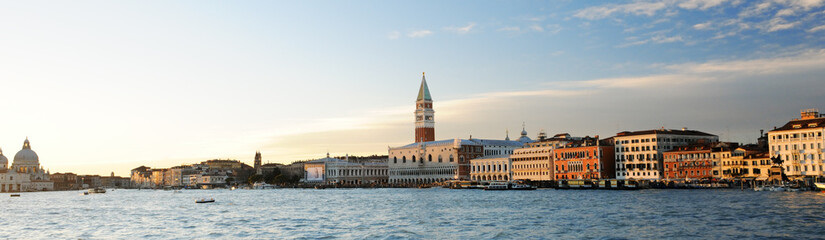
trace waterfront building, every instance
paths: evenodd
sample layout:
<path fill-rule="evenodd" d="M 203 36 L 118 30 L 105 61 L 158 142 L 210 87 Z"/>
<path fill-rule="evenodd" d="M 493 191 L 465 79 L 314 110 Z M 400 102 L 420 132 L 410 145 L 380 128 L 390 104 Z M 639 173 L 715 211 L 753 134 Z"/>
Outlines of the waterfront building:
<path fill-rule="evenodd" d="M 388 148 L 389 166 L 389 182 L 394 184 L 407 183 L 427 183 L 440 182 L 448 180 L 469 180 L 470 176 L 470 169 L 469 160 L 483 156 L 483 145 L 473 141 L 464 139 L 456 139 L 452 140 L 446 140 L 414 143 L 396 148 Z"/>
<path fill-rule="evenodd" d="M 23 145 L 22 149 L 15 154 L 11 166 L 8 165 L 8 159 L 2 153 L 0 149 L 0 165 L 3 165 L 0 169 L 0 192 L 40 191 L 54 190 L 54 182 L 50 180 L 50 173 L 40 165 L 38 155 L 31 148 L 28 138 L 26 138 Z"/>
<path fill-rule="evenodd" d="M 523 148 L 515 149 L 511 157 L 513 174 L 512 178 L 518 180 L 540 181 L 547 182 L 554 180 L 554 150 L 563 147 L 565 144 L 581 138 L 573 138 L 567 133 L 557 134 L 551 138 L 547 138 L 542 130 L 539 134 L 538 141 L 527 143 Z"/>
<path fill-rule="evenodd" d="M 775 129 L 768 132 L 769 150 L 771 157 L 783 160 L 782 166 L 786 175 L 791 179 L 810 178 L 818 176 L 823 176 L 823 165 L 825 165 L 825 157 L 824 153 L 825 138 L 822 137 L 825 132 L 825 114 L 819 114 L 818 110 L 814 109 L 802 110 L 800 119 L 794 119 L 788 122 L 783 126 Z"/>
<path fill-rule="evenodd" d="M 82 184 L 82 188 L 86 189 L 87 188 L 93 188 L 102 187 L 102 183 L 101 178 L 99 175 L 80 175 L 79 177 L 81 178 Z"/>
<path fill-rule="evenodd" d="M 140 166 L 131 170 L 130 177 L 131 185 L 137 188 L 150 188 L 155 187 L 151 179 L 152 173 L 152 169 L 148 167 L 144 166 Z"/>
<path fill-rule="evenodd" d="M 774 166 L 772 161 L 770 158 L 769 152 L 765 151 L 763 152 L 753 153 L 745 155 L 742 160 L 742 177 L 752 180 L 763 182 L 766 181 L 770 181 L 769 178 L 771 177 L 770 173 L 770 169 Z M 737 151 L 741 151 L 738 148 Z M 781 181 L 781 175 L 780 178 Z"/>
<path fill-rule="evenodd" d="M 82 182 L 80 178 L 76 174 L 72 173 L 55 173 L 50 175 L 50 179 L 54 182 L 54 190 L 62 191 L 65 190 L 78 190 L 82 187 Z"/>
<path fill-rule="evenodd" d="M 114 175 L 114 171 L 108 176 L 104 176 L 100 177 L 101 186 L 105 188 L 132 188 L 130 178 L 123 177 L 119 177 Z"/>
<path fill-rule="evenodd" d="M 510 154 L 504 155 L 490 155 L 470 160 L 470 179 L 476 181 L 507 181 L 512 180 L 512 163 L 510 159 Z"/>
<path fill-rule="evenodd" d="M 556 148 L 554 151 L 554 177 L 556 180 L 569 179 L 607 179 L 615 177 L 614 150 L 611 139 L 600 140 L 598 136 L 593 138 L 587 137 L 564 144 L 562 148 Z"/>
<path fill-rule="evenodd" d="M 645 180 L 657 180 L 664 179 L 663 152 L 672 150 L 676 147 L 691 144 L 703 139 L 708 142 L 718 142 L 718 136 L 694 130 L 688 130 L 684 128 L 680 130 L 662 129 L 636 131 L 634 132 L 626 131 L 618 133 L 614 138 L 616 173 L 616 178 L 622 180 L 628 179 Z"/>
<path fill-rule="evenodd" d="M 389 177 L 387 160 L 386 156 L 378 158 L 368 158 L 359 160 L 351 159 L 347 156 L 343 159 L 329 157 L 328 153 L 326 158 L 309 161 L 304 164 L 306 171 L 304 179 L 308 183 L 341 184 L 387 184 Z"/>
<path fill-rule="evenodd" d="M 664 174 L 663 175 L 665 180 L 711 179 L 714 179 L 714 170 L 718 173 L 720 162 L 725 166 L 725 161 L 732 155 L 737 156 L 731 153 L 731 146 L 735 147 L 738 144 L 728 143 L 705 142 L 705 140 L 699 139 L 696 143 L 682 146 L 677 146 L 670 150 L 663 153 Z M 726 170 L 722 168 L 723 175 Z"/>

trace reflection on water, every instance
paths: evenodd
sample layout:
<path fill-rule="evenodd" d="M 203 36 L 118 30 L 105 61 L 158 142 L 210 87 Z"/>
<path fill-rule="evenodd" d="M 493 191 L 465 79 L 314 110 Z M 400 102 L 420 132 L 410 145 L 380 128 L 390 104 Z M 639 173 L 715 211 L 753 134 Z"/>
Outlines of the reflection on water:
<path fill-rule="evenodd" d="M 755 192 L 735 190 L 658 190 L 624 191 L 570 190 L 502 191 L 433 189 L 289 189 L 267 190 L 185 190 L 181 192 L 142 190 L 116 190 L 104 194 L 83 196 L 76 192 L 56 192 L 24 193 L 18 198 L 3 196 L 0 238 L 94 238 L 346 238 L 380 238 L 384 239 L 409 238 L 511 239 L 560 238 L 788 238 L 808 239 L 824 237 L 825 194 L 812 192 Z M 196 204 L 195 199 L 214 198 L 216 203 Z"/>

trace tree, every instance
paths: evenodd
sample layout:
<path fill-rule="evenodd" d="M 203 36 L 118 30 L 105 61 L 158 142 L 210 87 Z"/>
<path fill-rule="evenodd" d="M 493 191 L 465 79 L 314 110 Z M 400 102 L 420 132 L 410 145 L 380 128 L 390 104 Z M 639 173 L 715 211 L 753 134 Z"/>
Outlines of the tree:
<path fill-rule="evenodd" d="M 248 177 L 247 182 L 249 185 L 254 184 L 254 183 L 263 181 L 264 177 L 262 175 L 258 175 L 256 174 Z"/>

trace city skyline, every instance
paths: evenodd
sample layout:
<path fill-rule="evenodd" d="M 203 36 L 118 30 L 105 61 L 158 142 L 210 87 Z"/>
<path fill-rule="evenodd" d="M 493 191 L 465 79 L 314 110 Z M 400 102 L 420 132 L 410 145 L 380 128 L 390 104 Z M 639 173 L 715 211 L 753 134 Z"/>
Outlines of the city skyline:
<path fill-rule="evenodd" d="M 685 127 L 719 135 L 720 141 L 755 142 L 761 128 L 767 131 L 797 117 L 800 109 L 822 108 L 825 70 L 825 3 L 821 1 L 718 1 L 505 3 L 486 2 L 412 3 L 360 2 L 369 7 L 333 2 L 297 3 L 251 2 L 233 5 L 215 1 L 157 3 L 149 6 L 136 2 L 8 2 L 0 11 L 0 30 L 9 36 L 1 39 L 0 74 L 5 90 L 0 96 L 0 105 L 7 117 L 0 121 L 0 146 L 7 155 L 17 151 L 26 136 L 50 171 L 125 176 L 136 166 L 167 167 L 213 159 L 238 159 L 250 165 L 256 151 L 261 151 L 264 161 L 285 163 L 324 156 L 385 154 L 388 148 L 413 142 L 413 103 L 424 71 L 437 114 L 435 140 L 470 137 L 504 139 L 506 130 L 515 138 L 525 121 L 531 139 L 542 129 L 549 133 L 611 137 L 619 131 Z"/>

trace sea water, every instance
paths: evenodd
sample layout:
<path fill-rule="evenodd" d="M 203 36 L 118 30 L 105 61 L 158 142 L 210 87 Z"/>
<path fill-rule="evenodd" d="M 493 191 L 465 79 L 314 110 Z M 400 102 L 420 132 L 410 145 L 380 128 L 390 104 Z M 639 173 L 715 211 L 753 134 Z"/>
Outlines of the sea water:
<path fill-rule="evenodd" d="M 628 191 L 579 190 L 493 191 L 430 188 L 426 189 L 322 189 L 226 190 L 183 190 L 179 192 L 158 190 L 110 190 L 104 194 L 84 195 L 79 191 L 21 193 L 21 197 L 0 196 L 0 239 L 307 239 L 673 239 L 791 238 L 796 239 L 825 238 L 825 193 L 811 192 L 755 192 L 747 190 L 650 190 Z M 194 203 L 200 198 L 215 198 L 215 203 Z"/>

